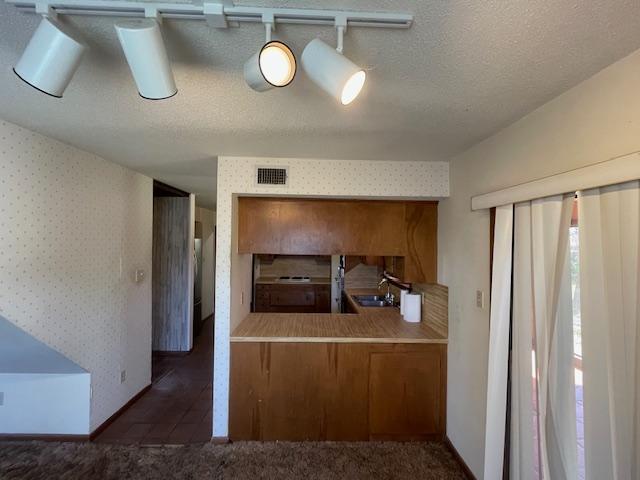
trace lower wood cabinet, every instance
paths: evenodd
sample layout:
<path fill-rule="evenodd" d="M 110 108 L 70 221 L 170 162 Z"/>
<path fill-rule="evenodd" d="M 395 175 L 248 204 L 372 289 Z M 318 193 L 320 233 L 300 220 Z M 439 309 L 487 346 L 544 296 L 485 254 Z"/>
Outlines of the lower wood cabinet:
<path fill-rule="evenodd" d="M 331 313 L 330 292 L 330 285 L 326 284 L 267 284 L 256 284 L 254 312 L 303 313 Z"/>
<path fill-rule="evenodd" d="M 414 440 L 443 438 L 445 432 L 446 404 L 446 344 L 286 343 L 253 343 L 235 342 L 231 344 L 230 440 L 334 440 L 338 441 L 375 440 Z"/>

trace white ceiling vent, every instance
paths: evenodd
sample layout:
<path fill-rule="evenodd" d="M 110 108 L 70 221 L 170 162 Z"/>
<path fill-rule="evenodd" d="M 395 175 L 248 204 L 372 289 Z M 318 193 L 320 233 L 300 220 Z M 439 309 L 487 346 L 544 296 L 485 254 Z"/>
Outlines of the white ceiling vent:
<path fill-rule="evenodd" d="M 256 181 L 257 185 L 270 186 L 286 186 L 288 181 L 288 167 L 256 167 Z"/>

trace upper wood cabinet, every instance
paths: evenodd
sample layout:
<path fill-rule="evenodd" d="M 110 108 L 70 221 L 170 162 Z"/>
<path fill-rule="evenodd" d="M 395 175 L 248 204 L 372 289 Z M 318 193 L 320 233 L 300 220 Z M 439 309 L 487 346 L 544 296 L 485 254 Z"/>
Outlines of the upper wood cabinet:
<path fill-rule="evenodd" d="M 374 201 L 370 200 L 343 200 L 249 197 L 239 197 L 238 253 L 306 255 L 332 255 L 397 256 L 404 257 L 404 280 L 410 282 L 436 282 L 437 268 L 437 202 Z"/>
<path fill-rule="evenodd" d="M 408 282 L 417 283 L 423 282 L 428 283 L 437 283 L 437 202 L 406 202 L 405 207 L 405 222 L 406 250 L 404 256 L 404 266 L 403 279 Z"/>

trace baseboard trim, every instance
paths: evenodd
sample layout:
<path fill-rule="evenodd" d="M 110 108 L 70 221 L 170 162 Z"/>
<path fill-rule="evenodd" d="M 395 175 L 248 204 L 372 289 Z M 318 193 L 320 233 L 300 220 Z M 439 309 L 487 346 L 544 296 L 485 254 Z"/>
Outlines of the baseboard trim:
<path fill-rule="evenodd" d="M 86 434 L 0 434 L 0 441 L 39 441 L 62 442 L 84 442 L 89 441 L 90 435 Z"/>
<path fill-rule="evenodd" d="M 156 356 L 165 357 L 183 357 L 188 355 L 191 353 L 193 349 L 186 351 L 172 351 L 154 350 L 152 351 L 152 355 Z"/>
<path fill-rule="evenodd" d="M 144 395 L 151 388 L 152 384 L 146 386 L 136 394 L 119 409 L 99 426 L 89 435 L 87 436 L 87 440 L 92 441 L 99 435 L 122 414 L 126 410 L 134 403 Z"/>
<path fill-rule="evenodd" d="M 445 445 L 450 451 L 462 467 L 464 472 L 466 476 L 469 480 L 477 480 L 475 476 L 470 469 L 457 450 L 452 443 L 448 436 L 445 436 L 443 441 Z"/>

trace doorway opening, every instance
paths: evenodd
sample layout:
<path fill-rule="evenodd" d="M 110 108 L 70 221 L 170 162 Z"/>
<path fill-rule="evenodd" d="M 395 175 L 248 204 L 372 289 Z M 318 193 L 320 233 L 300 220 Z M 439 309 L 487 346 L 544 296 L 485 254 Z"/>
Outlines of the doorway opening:
<path fill-rule="evenodd" d="M 166 444 L 180 444 L 210 441 L 212 434 L 212 386 L 215 272 L 215 211 L 196 205 L 194 195 L 154 180 L 153 204 L 152 331 L 151 385 L 149 389 L 125 411 L 97 438 L 98 442 L 155 445 Z"/>

